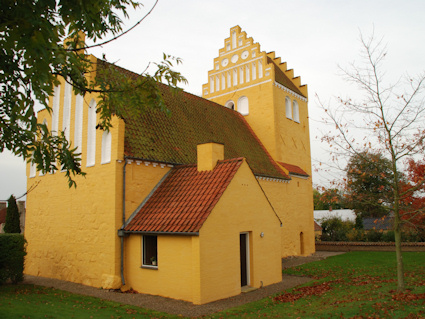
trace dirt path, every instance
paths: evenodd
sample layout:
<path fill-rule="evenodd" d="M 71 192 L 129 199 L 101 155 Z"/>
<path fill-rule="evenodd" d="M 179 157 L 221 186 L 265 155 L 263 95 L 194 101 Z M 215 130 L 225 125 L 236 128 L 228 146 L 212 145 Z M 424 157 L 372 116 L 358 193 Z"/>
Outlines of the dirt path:
<path fill-rule="evenodd" d="M 309 282 L 312 279 L 305 277 L 284 275 L 281 282 L 258 289 L 229 298 L 202 305 L 194 305 L 191 303 L 179 300 L 144 294 L 129 294 L 110 291 L 55 279 L 31 276 L 25 276 L 24 283 L 50 287 L 74 293 L 86 295 L 130 305 L 141 307 L 171 314 L 180 315 L 187 317 L 196 317 L 221 311 L 265 298 L 266 297 L 287 289 Z M 338 253 L 318 252 L 310 257 L 290 257 L 282 260 L 282 267 L 287 268 L 296 266 L 313 261 L 321 260 Z"/>

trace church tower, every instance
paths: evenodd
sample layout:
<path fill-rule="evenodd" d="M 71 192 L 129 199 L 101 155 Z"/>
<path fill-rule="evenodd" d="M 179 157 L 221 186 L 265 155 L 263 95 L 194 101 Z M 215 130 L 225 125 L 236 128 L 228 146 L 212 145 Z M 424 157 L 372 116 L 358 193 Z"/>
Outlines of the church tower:
<path fill-rule="evenodd" d="M 214 69 L 208 72 L 208 83 L 203 85 L 203 97 L 237 111 L 243 115 L 274 159 L 279 162 L 300 167 L 306 173 L 311 176 L 311 168 L 308 111 L 307 104 L 308 100 L 307 85 L 301 85 L 301 77 L 294 77 L 294 71 L 287 68 L 286 62 L 281 63 L 281 58 L 276 58 L 274 52 L 267 53 L 261 50 L 259 43 L 256 43 L 244 33 L 238 25 L 230 29 L 230 36 L 224 40 L 224 47 L 219 50 L 219 56 L 214 59 Z"/>

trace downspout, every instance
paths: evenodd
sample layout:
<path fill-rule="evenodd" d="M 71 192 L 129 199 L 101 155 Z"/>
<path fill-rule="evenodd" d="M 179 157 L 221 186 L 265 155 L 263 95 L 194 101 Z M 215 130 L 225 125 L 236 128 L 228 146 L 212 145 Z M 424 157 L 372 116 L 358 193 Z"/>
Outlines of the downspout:
<path fill-rule="evenodd" d="M 124 272 L 124 235 L 123 231 L 125 226 L 125 201 L 126 195 L 125 197 L 126 191 L 126 172 L 127 158 L 124 158 L 123 177 L 123 205 L 122 203 L 123 208 L 122 215 L 122 224 L 121 233 L 119 230 L 119 234 L 121 241 L 121 263 L 120 268 L 122 285 L 124 286 L 125 285 Z"/>

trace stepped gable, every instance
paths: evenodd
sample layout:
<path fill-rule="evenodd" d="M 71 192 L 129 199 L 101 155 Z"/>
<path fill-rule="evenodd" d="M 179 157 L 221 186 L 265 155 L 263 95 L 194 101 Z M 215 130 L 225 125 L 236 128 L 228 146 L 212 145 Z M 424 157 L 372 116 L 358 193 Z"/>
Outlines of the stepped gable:
<path fill-rule="evenodd" d="M 279 65 L 275 63 L 273 59 L 268 56 L 267 58 L 267 62 L 268 64 L 272 64 L 274 66 L 275 74 L 275 81 L 280 84 L 284 86 L 303 97 L 306 97 L 300 90 L 289 78 L 285 73 L 279 66 Z M 286 66 L 286 62 L 281 64 Z"/>
<path fill-rule="evenodd" d="M 307 85 L 301 85 L 301 77 L 294 77 L 294 72 L 291 68 L 288 71 L 286 62 L 281 63 L 281 57 L 275 58 L 275 52 L 267 52 L 261 50 L 260 44 L 254 41 L 252 37 L 247 37 L 246 32 L 241 30 L 240 26 L 235 26 L 230 29 L 230 36 L 224 40 L 224 46 L 219 51 L 218 57 L 214 58 L 213 69 L 208 72 L 208 83 L 203 85 L 203 96 L 207 98 L 213 98 L 220 94 L 244 87 L 263 83 L 269 80 L 284 87 L 302 99 L 307 99 Z"/>
<path fill-rule="evenodd" d="M 135 213 L 125 228 L 125 231 L 132 232 L 150 232 L 195 233 L 199 232 L 203 224 L 219 200 L 242 163 L 244 158 L 237 158 L 228 160 L 218 161 L 216 167 L 211 171 L 205 171 L 199 172 L 196 165 L 186 165 L 174 167 L 166 178 L 156 189 L 142 207 L 138 208 Z"/>
<path fill-rule="evenodd" d="M 157 109 L 148 108 L 145 113 L 125 117 L 125 143 L 124 148 L 125 156 L 138 159 L 173 164 L 192 164 L 197 162 L 197 145 L 209 142 L 221 143 L 225 146 L 225 159 L 244 157 L 248 162 L 254 174 L 258 176 L 282 179 L 290 179 L 272 158 L 241 114 L 218 104 L 186 92 L 173 90 L 166 85 L 160 83 L 160 88 L 168 113 Z M 130 71 L 117 67 L 118 71 L 132 78 L 140 76 Z M 97 66 L 108 63 L 104 61 Z"/>

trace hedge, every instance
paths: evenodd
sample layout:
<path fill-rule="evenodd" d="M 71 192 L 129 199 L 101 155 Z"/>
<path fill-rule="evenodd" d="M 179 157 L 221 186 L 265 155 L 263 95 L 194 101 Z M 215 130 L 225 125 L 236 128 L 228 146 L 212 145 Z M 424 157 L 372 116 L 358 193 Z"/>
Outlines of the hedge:
<path fill-rule="evenodd" d="M 0 285 L 6 283 L 10 279 L 13 283 L 17 283 L 23 281 L 24 258 L 26 254 L 26 241 L 23 235 L 19 234 L 0 234 Z"/>

